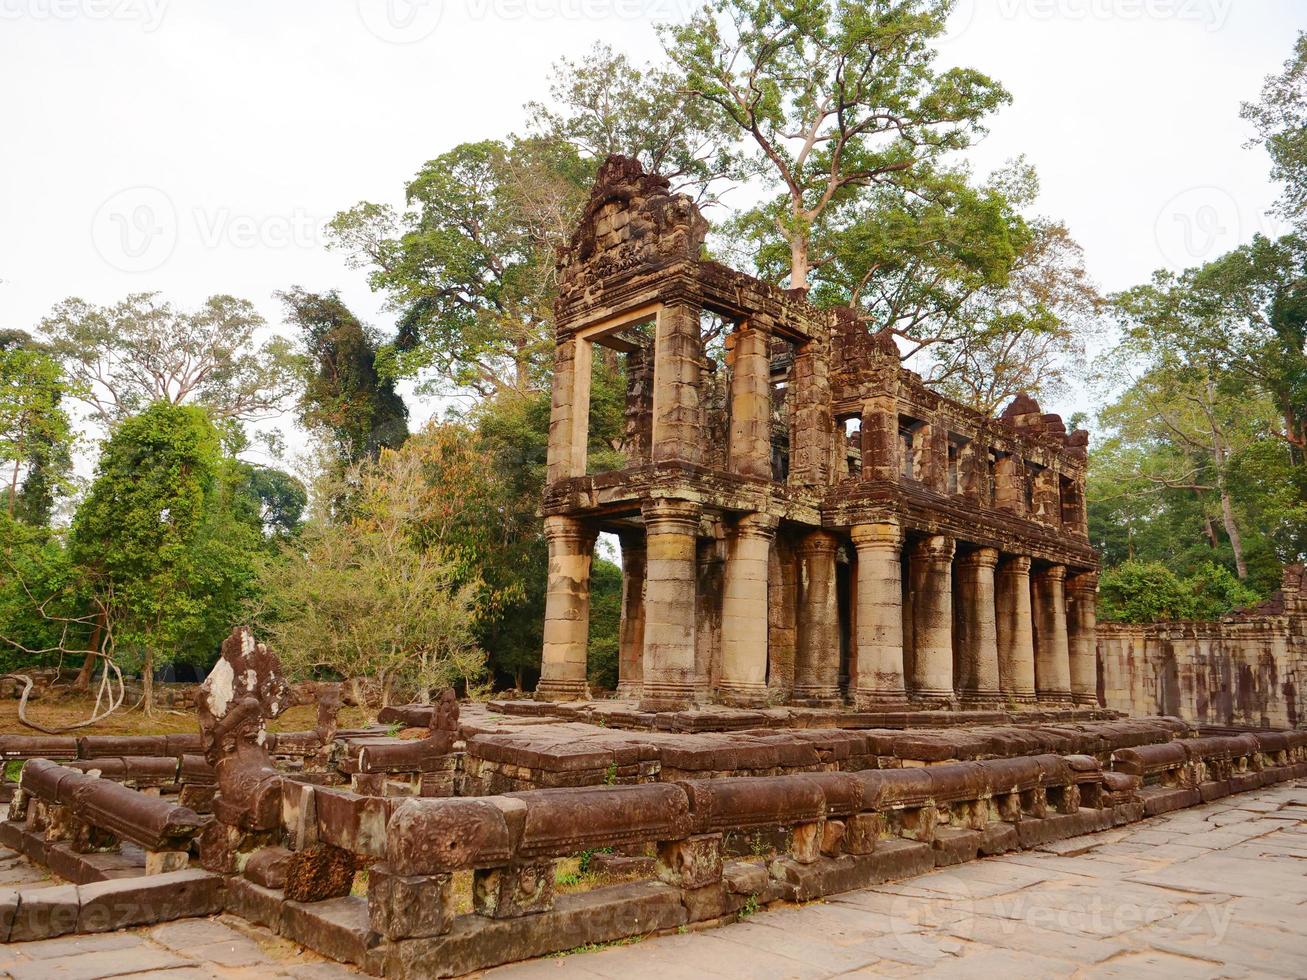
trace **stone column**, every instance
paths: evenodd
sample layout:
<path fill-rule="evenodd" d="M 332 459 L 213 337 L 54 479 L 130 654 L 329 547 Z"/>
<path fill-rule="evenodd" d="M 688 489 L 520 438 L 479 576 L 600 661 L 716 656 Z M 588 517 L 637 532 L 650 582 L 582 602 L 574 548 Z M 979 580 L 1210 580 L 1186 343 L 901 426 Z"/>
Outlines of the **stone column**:
<path fill-rule="evenodd" d="M 643 532 L 630 531 L 621 533 L 620 538 L 623 577 L 621 615 L 619 630 L 618 697 L 639 698 L 642 684 L 645 619 L 644 595 L 646 568 L 646 550 Z"/>
<path fill-rule="evenodd" d="M 794 700 L 809 704 L 833 704 L 839 701 L 839 671 L 840 649 L 838 603 L 835 568 L 838 539 L 830 532 L 816 531 L 806 536 L 798 547 L 799 575 Z"/>
<path fill-rule="evenodd" d="M 645 594 L 645 620 L 641 709 L 647 711 L 681 710 L 693 702 L 695 694 L 696 652 L 695 639 L 697 535 L 701 509 L 697 503 L 673 499 L 654 499 L 645 502 L 642 509 L 645 524 L 647 556 Z"/>
<path fill-rule="evenodd" d="M 1066 589 L 1068 633 L 1070 668 L 1070 685 L 1073 702 L 1083 705 L 1098 705 L 1097 675 L 1096 599 L 1098 576 L 1096 572 L 1083 572 L 1067 578 Z"/>
<path fill-rule="evenodd" d="M 905 702 L 901 565 L 902 530 L 897 524 L 879 523 L 853 526 L 851 534 L 857 554 L 856 631 L 857 675 L 854 703 L 858 710 Z"/>
<path fill-rule="evenodd" d="M 589 341 L 570 338 L 556 346 L 547 458 L 547 480 L 551 482 L 584 475 L 586 471 L 593 346 Z"/>
<path fill-rule="evenodd" d="M 771 414 L 769 332 L 749 323 L 735 330 L 731 337 L 733 341 L 730 413 L 729 467 L 732 473 L 771 480 Z"/>
<path fill-rule="evenodd" d="M 1035 658 L 1031 607 L 1030 558 L 1022 556 L 1006 557 L 998 566 L 996 580 L 996 610 L 1000 689 L 1006 699 L 1021 703 L 1030 703 L 1036 700 L 1035 677 Z"/>
<path fill-rule="evenodd" d="M 722 672 L 718 689 L 720 698 L 724 703 L 742 706 L 764 705 L 767 699 L 768 609 L 768 578 L 770 545 L 777 527 L 777 519 L 764 514 L 748 514 L 738 520 L 729 543 L 724 580 L 722 614 Z"/>
<path fill-rule="evenodd" d="M 1000 699 L 1000 680 L 995 595 L 995 570 L 998 560 L 998 551 L 992 548 L 978 548 L 959 556 L 956 564 L 957 592 L 960 604 L 955 622 L 958 633 L 958 669 L 959 693 L 965 698 L 992 703 Z"/>
<path fill-rule="evenodd" d="M 554 515 L 545 518 L 545 532 L 548 544 L 549 560 L 541 673 L 535 695 L 537 699 L 559 701 L 588 698 L 587 669 L 591 561 L 596 532 L 576 518 Z"/>
<path fill-rule="evenodd" d="M 996 508 L 1008 511 L 1019 516 L 1024 516 L 1026 512 L 1025 480 L 1026 476 L 1023 459 L 1014 455 L 1009 454 L 1000 457 L 995 464 L 994 504 Z"/>
<path fill-rule="evenodd" d="M 1069 702 L 1071 696 L 1069 651 L 1064 587 L 1066 566 L 1052 565 L 1036 574 L 1033 593 L 1033 616 L 1035 624 L 1035 675 L 1037 696 L 1041 700 Z"/>
<path fill-rule="evenodd" d="M 683 302 L 664 306 L 657 314 L 655 330 L 653 411 L 651 456 L 654 461 L 673 460 L 697 463 L 702 462 L 702 408 L 700 402 L 700 364 L 702 357 L 698 308 Z"/>
<path fill-rule="evenodd" d="M 914 644 L 912 692 L 918 699 L 945 700 L 953 698 L 952 591 L 952 562 L 955 546 L 952 538 L 941 535 L 932 535 L 915 541 L 910 552 L 910 577 L 913 606 L 913 630 Z"/>

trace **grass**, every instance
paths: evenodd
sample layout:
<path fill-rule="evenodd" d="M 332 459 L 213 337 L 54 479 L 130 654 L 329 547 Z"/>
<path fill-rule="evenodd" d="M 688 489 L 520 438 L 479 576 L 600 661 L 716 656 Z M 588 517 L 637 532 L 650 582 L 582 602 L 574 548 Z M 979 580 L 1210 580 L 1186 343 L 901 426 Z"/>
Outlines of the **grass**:
<path fill-rule="evenodd" d="M 72 735 L 129 735 L 182 734 L 199 732 L 195 712 L 158 708 L 153 717 L 147 717 L 142 709 L 125 706 L 95 725 L 68 733 Z M 61 728 L 83 721 L 90 716 L 94 707 L 94 696 L 79 695 L 63 690 L 28 703 L 27 713 L 31 720 L 51 728 Z M 268 726 L 270 731 L 293 731 L 312 730 L 316 725 L 316 704 L 292 706 Z M 20 724 L 17 715 L 18 700 L 0 700 L 0 732 L 40 734 Z M 369 723 L 368 713 L 362 708 L 347 705 L 339 714 L 339 725 L 344 728 L 361 727 Z"/>

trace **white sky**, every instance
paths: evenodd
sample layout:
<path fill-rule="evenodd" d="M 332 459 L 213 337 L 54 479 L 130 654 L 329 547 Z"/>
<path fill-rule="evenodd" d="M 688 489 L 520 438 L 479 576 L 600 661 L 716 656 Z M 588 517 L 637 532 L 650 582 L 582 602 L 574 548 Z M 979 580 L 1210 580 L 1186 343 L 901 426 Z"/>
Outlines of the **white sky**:
<path fill-rule="evenodd" d="M 275 324 L 282 316 L 272 293 L 296 284 L 315 291 L 336 288 L 359 314 L 388 332 L 394 326 L 360 273 L 323 248 L 320 226 L 337 211 L 363 199 L 401 203 L 403 184 L 424 161 L 460 142 L 503 135 L 523 123 L 522 103 L 543 96 L 548 65 L 560 56 L 579 56 L 599 39 L 642 59 L 659 53 L 652 22 L 684 19 L 693 0 L 0 0 L 0 327 L 31 329 L 56 301 L 71 295 L 106 304 L 134 291 L 157 290 L 183 306 L 220 292 L 247 297 Z M 982 172 L 1024 152 L 1042 177 L 1041 212 L 1064 219 L 1085 248 L 1090 272 L 1108 290 L 1133 285 L 1161 266 L 1182 267 L 1216 256 L 1259 230 L 1276 231 L 1263 215 L 1275 197 L 1263 151 L 1243 147 L 1250 132 L 1237 116 L 1240 100 L 1256 98 L 1263 78 L 1287 58 L 1298 30 L 1307 28 L 1307 2 L 1276 0 L 961 0 L 942 51 L 945 60 L 978 68 L 1001 80 L 1015 96 L 973 158 Z M 1048 410 L 1087 407 L 1081 392 Z M 414 419 L 426 418 L 433 406 L 409 399 Z"/>

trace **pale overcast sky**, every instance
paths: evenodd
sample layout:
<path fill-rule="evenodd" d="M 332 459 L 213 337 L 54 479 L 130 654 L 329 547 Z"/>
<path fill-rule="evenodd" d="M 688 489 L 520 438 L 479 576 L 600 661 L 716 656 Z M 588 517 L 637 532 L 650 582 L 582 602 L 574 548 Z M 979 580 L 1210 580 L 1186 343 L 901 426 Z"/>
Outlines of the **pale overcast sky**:
<path fill-rule="evenodd" d="M 321 224 L 361 198 L 401 203 L 403 184 L 424 161 L 463 141 L 499 136 L 522 125 L 522 103 L 543 96 L 548 65 L 560 56 L 578 56 L 600 39 L 641 59 L 659 54 L 652 23 L 685 18 L 692 0 L 0 0 L 0 327 L 32 328 L 56 301 L 71 295 L 107 303 L 134 291 L 157 290 L 183 305 L 222 291 L 251 299 L 274 324 L 281 320 L 273 291 L 297 284 L 316 291 L 336 287 L 360 314 L 388 332 L 393 325 L 362 277 L 322 247 Z M 1250 133 L 1238 117 L 1239 101 L 1256 97 L 1264 75 L 1278 69 L 1307 20 L 1307 2 L 1287 0 L 961 0 L 942 50 L 945 60 L 979 68 L 1001 80 L 1015 96 L 973 158 L 982 172 L 1023 152 L 1042 175 L 1041 212 L 1064 219 L 1085 248 L 1090 271 L 1109 290 L 1143 281 L 1156 267 L 1192 265 L 1274 226 L 1263 216 L 1275 196 L 1263 151 L 1243 146 Z M 1083 393 L 1053 408 L 1084 407 Z M 414 417 L 426 418 L 431 406 L 413 403 Z"/>

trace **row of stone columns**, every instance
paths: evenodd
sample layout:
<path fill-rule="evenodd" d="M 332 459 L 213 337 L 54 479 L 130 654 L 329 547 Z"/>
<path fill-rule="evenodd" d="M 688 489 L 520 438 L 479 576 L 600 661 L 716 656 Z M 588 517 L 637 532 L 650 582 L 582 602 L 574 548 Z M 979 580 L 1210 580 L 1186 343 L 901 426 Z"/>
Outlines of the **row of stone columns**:
<path fill-rule="evenodd" d="M 1089 572 L 1067 580 L 1065 566 L 1044 566 L 1032 577 L 1032 560 L 983 547 L 959 551 L 953 539 L 939 534 L 913 538 L 907 551 L 908 589 L 902 583 L 904 536 L 898 524 L 871 524 L 854 527 L 850 535 L 857 554 L 854 606 L 856 678 L 851 695 L 860 709 L 920 700 L 1096 702 L 1095 611 L 1096 577 Z M 645 710 L 678 710 L 696 699 L 696 564 L 700 506 L 688 500 L 654 500 L 643 505 L 644 540 L 623 539 L 624 586 L 619 693 L 639 697 Z M 777 522 L 767 515 L 753 514 L 739 518 L 729 537 L 722 595 L 720 701 L 755 706 L 767 700 L 769 556 Z M 551 517 L 546 520 L 550 559 L 540 697 L 563 699 L 585 697 L 590 563 L 595 534 L 574 518 Z M 799 703 L 824 704 L 839 702 L 841 633 L 836 572 L 839 537 L 827 531 L 813 531 L 798 543 L 796 650 L 792 698 Z"/>

